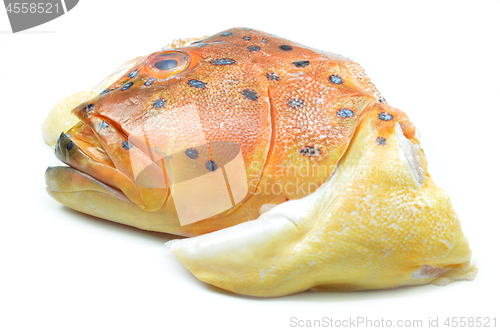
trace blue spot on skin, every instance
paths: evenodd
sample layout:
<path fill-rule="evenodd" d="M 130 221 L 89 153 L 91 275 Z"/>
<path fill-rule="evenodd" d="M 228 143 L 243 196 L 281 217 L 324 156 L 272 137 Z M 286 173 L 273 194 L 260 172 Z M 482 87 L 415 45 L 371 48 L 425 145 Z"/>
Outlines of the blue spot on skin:
<path fill-rule="evenodd" d="M 104 94 L 109 92 L 110 90 L 111 89 L 107 88 L 100 93 L 100 94 Z"/>
<path fill-rule="evenodd" d="M 74 142 L 70 141 L 67 145 L 66 147 L 69 152 L 75 145 Z"/>
<path fill-rule="evenodd" d="M 349 118 L 354 116 L 354 112 L 352 110 L 346 109 L 340 109 L 337 113 L 337 115 L 343 118 Z"/>
<path fill-rule="evenodd" d="M 149 78 L 145 83 L 144 85 L 147 86 L 149 86 L 157 79 L 153 78 Z"/>
<path fill-rule="evenodd" d="M 94 105 L 92 104 L 90 104 L 86 106 L 83 108 L 84 113 L 85 112 L 87 112 L 93 109 L 94 107 Z"/>
<path fill-rule="evenodd" d="M 131 72 L 127 75 L 128 77 L 132 78 L 136 76 L 138 72 L 137 68 L 136 70 L 135 70 Z"/>
<path fill-rule="evenodd" d="M 215 162 L 211 160 L 209 160 L 208 162 L 207 160 L 206 167 L 207 169 L 212 172 L 216 170 L 217 168 L 217 166 Z"/>
<path fill-rule="evenodd" d="M 185 150 L 186 155 L 191 159 L 197 159 L 199 155 L 198 151 L 192 148 L 190 148 Z"/>
<path fill-rule="evenodd" d="M 329 76 L 329 79 L 331 83 L 336 84 L 342 84 L 343 82 L 342 78 L 340 76 L 336 75 L 333 75 Z"/>
<path fill-rule="evenodd" d="M 122 146 L 125 150 L 129 150 L 130 149 L 130 145 L 125 139 L 122 143 Z"/>
<path fill-rule="evenodd" d="M 258 46 L 249 46 L 248 45 L 247 50 L 251 52 L 256 52 L 261 50 L 262 49 Z"/>
<path fill-rule="evenodd" d="M 232 65 L 236 63 L 236 61 L 232 59 L 217 59 L 210 62 L 210 63 L 214 65 Z"/>
<path fill-rule="evenodd" d="M 251 37 L 245 36 L 243 37 L 242 38 L 242 39 L 247 41 L 251 40 Z"/>
<path fill-rule="evenodd" d="M 133 84 L 133 82 L 130 82 L 126 84 L 120 89 L 123 91 L 124 91 L 130 88 Z"/>
<path fill-rule="evenodd" d="M 384 146 L 386 145 L 386 139 L 382 137 L 378 137 L 376 140 L 379 145 Z"/>
<path fill-rule="evenodd" d="M 232 35 L 232 32 L 225 32 L 220 35 L 222 36 L 228 36 Z"/>
<path fill-rule="evenodd" d="M 153 102 L 153 107 L 157 109 L 161 108 L 165 105 L 165 101 L 162 99 L 158 99 Z"/>
<path fill-rule="evenodd" d="M 101 121 L 99 125 L 99 129 L 101 129 L 101 130 L 109 127 L 109 124 L 107 122 L 103 121 Z"/>
<path fill-rule="evenodd" d="M 284 51 L 289 51 L 293 49 L 291 46 L 287 45 L 283 45 L 279 46 L 280 49 Z"/>
<path fill-rule="evenodd" d="M 304 156 L 318 156 L 321 154 L 321 150 L 318 148 L 314 146 L 306 146 L 300 150 L 300 154 Z"/>
<path fill-rule="evenodd" d="M 203 82 L 195 79 L 192 79 L 188 81 L 188 85 L 192 87 L 202 89 L 206 87 L 206 83 Z"/>
<path fill-rule="evenodd" d="M 385 112 L 380 112 L 378 116 L 380 120 L 387 121 L 389 121 L 393 119 L 393 115 L 390 114 Z"/>
<path fill-rule="evenodd" d="M 299 61 L 293 62 L 293 65 L 300 68 L 307 67 L 310 63 L 310 61 L 305 60 L 303 61 Z"/>
<path fill-rule="evenodd" d="M 303 107 L 305 103 L 304 100 L 295 98 L 290 98 L 292 99 L 287 100 L 287 105 L 293 108 L 297 109 Z"/>
<path fill-rule="evenodd" d="M 281 80 L 280 79 L 280 78 L 276 73 L 272 72 L 271 72 L 266 75 L 266 76 L 268 80 L 277 81 Z"/>
<path fill-rule="evenodd" d="M 246 97 L 248 99 L 253 101 L 257 101 L 258 99 L 258 94 L 254 91 L 247 89 L 246 89 L 242 91 L 242 95 Z"/>

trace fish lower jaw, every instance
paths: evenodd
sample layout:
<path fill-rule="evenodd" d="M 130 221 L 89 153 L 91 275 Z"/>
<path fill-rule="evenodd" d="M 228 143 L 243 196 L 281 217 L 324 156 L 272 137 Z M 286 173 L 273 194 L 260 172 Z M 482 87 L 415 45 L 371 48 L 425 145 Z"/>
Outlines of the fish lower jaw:
<path fill-rule="evenodd" d="M 68 194 L 88 191 L 89 192 L 98 192 L 108 195 L 126 202 L 132 202 L 121 191 L 108 185 L 89 175 L 69 166 L 58 166 L 56 167 L 48 167 L 46 170 L 45 177 L 47 188 L 46 188 L 49 193 L 60 194 Z"/>
<path fill-rule="evenodd" d="M 172 231 L 165 231 L 165 228 L 171 229 L 173 227 L 165 221 L 166 215 L 159 213 L 153 213 L 145 211 L 134 203 L 122 192 L 85 173 L 71 167 L 66 166 L 48 167 L 45 176 L 48 194 L 58 202 L 70 208 L 89 215 L 142 229 L 151 231 L 164 232 L 174 232 Z"/>

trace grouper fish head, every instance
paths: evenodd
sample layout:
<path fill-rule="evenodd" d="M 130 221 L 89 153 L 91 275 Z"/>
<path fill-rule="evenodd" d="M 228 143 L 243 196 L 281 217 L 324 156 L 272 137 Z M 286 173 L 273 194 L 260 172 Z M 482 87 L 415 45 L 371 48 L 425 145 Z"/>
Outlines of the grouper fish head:
<path fill-rule="evenodd" d="M 162 50 L 141 58 L 120 78 L 100 94 L 73 109 L 80 122 L 59 137 L 55 145 L 56 156 L 69 166 L 48 168 L 46 174 L 47 189 L 50 195 L 63 204 L 87 214 L 149 230 L 192 236 L 214 231 L 256 218 L 265 209 L 283 202 L 308 196 L 330 179 L 365 116 L 374 112 L 381 123 L 398 123 L 407 139 L 413 138 L 416 129 L 404 113 L 388 105 L 358 64 L 340 55 L 314 50 L 304 46 L 257 30 L 238 28 L 222 32 L 188 46 Z"/>

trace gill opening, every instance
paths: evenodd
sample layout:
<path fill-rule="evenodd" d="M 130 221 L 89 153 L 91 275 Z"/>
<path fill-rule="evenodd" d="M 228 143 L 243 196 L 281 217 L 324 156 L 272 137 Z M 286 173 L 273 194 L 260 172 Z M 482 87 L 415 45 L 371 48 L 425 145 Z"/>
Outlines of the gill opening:
<path fill-rule="evenodd" d="M 271 128 L 271 135 L 269 143 L 269 147 L 264 164 L 261 171 L 261 175 L 257 184 L 255 188 L 255 192 L 257 190 L 261 183 L 264 178 L 264 174 L 265 174 L 268 167 L 274 151 L 276 143 L 276 126 L 275 109 L 274 109 L 271 95 L 270 91 L 269 86 L 266 87 L 267 94 L 269 105 L 269 113 Z"/>

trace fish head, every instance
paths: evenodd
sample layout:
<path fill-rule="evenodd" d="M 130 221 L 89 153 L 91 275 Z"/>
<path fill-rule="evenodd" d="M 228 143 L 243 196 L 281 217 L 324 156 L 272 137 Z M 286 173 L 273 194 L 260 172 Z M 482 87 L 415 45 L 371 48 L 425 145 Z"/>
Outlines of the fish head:
<path fill-rule="evenodd" d="M 48 170 L 46 178 L 49 187 L 60 191 L 65 182 L 82 182 L 71 177 L 80 177 L 85 174 L 85 181 L 94 180 L 109 187 L 105 192 L 118 192 L 122 201 L 128 201 L 147 211 L 154 212 L 161 208 L 171 196 L 175 201 L 177 215 L 181 207 L 188 214 L 194 202 L 183 204 L 196 191 L 205 191 L 205 197 L 214 210 L 209 217 L 221 212 L 228 212 L 240 205 L 255 191 L 271 146 L 272 128 L 266 78 L 262 74 L 258 64 L 246 54 L 242 54 L 241 45 L 234 41 L 223 43 L 214 41 L 209 43 L 199 42 L 187 47 L 161 50 L 140 59 L 118 80 L 98 95 L 73 109 L 80 122 L 68 131 L 60 135 L 55 148 L 57 157 L 72 168 L 62 171 Z M 194 184 L 194 179 L 205 177 Z M 248 54 L 254 51 L 244 48 Z M 80 186 L 78 190 L 89 190 Z"/>
<path fill-rule="evenodd" d="M 159 212 L 172 222 L 183 225 L 240 211 L 234 222 L 218 223 L 218 229 L 251 219 L 263 204 L 276 203 L 307 196 L 330 178 L 362 119 L 377 104 L 392 110 L 382 101 L 374 87 L 357 64 L 339 55 L 317 51 L 264 32 L 236 27 L 187 46 L 161 50 L 136 60 L 124 75 L 98 95 L 72 109 L 80 122 L 60 137 L 56 144 L 56 156 L 71 169 L 48 169 L 46 177 L 50 194 L 64 204 L 93 215 L 117 221 L 129 217 L 135 225 L 148 218 L 142 211 Z M 411 139 L 412 126 L 405 114 L 401 121 L 404 132 Z M 128 212 L 132 217 L 119 214 L 131 203 L 138 207 Z M 111 201 L 100 207 L 96 207 L 102 200 L 102 193 Z M 76 197 L 77 192 L 85 192 L 86 198 Z M 77 185 L 69 189 L 68 182 Z"/>

